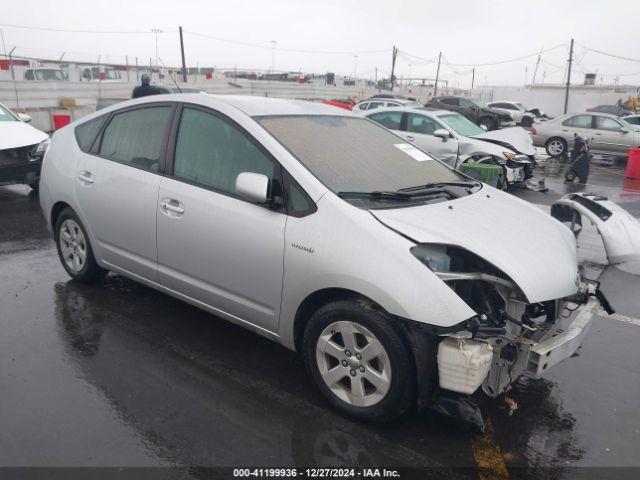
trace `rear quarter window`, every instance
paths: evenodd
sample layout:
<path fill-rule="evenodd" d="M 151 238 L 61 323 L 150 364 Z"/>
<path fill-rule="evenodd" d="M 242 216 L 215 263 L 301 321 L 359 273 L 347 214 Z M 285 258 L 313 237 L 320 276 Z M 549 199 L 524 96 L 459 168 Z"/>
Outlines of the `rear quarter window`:
<path fill-rule="evenodd" d="M 89 152 L 94 141 L 105 121 L 107 116 L 103 115 L 76 126 L 74 132 L 79 148 L 84 152 Z"/>

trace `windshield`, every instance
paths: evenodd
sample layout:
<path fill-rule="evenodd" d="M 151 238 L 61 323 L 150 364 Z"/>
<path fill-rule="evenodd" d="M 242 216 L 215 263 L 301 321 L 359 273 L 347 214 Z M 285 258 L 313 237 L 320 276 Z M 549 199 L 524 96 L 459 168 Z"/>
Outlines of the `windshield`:
<path fill-rule="evenodd" d="M 116 80 L 120 78 L 118 72 L 112 69 L 106 69 L 104 72 L 104 78 L 108 80 Z"/>
<path fill-rule="evenodd" d="M 632 131 L 636 132 L 640 132 L 640 125 L 636 125 L 632 124 L 624 119 L 622 118 L 617 119 L 620 120 L 625 127 Z"/>
<path fill-rule="evenodd" d="M 52 69 L 39 69 L 35 71 L 37 81 L 38 80 L 56 80 L 60 81 L 64 80 L 64 76 L 62 70 Z"/>
<path fill-rule="evenodd" d="M 483 129 L 470 121 L 465 117 L 459 114 L 444 114 L 437 117 L 456 133 L 463 136 L 473 136 L 485 133 Z"/>
<path fill-rule="evenodd" d="M 436 182 L 460 182 L 463 177 L 433 158 L 377 124 L 366 119 L 335 116 L 289 116 L 256 117 L 257 121 L 298 159 L 314 176 L 335 193 L 347 192 L 396 191 L 400 189 Z"/>
<path fill-rule="evenodd" d="M 478 105 L 480 107 L 485 108 L 489 108 L 487 104 L 484 100 L 478 99 L 471 99 L 471 101 L 472 101 Z"/>
<path fill-rule="evenodd" d="M 529 108 L 525 105 L 521 103 L 516 102 L 515 104 L 521 111 L 525 111 L 525 112 L 529 110 Z"/>
<path fill-rule="evenodd" d="M 0 106 L 0 121 L 18 121 L 18 119 L 14 116 L 12 112 L 10 111 L 5 107 L 1 105 Z"/>

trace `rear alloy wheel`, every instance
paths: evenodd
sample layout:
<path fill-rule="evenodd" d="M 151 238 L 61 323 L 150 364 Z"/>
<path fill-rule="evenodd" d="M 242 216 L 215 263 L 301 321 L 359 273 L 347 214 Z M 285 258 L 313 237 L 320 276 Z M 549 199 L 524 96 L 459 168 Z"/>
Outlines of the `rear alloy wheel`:
<path fill-rule="evenodd" d="M 55 238 L 59 257 L 63 266 L 67 272 L 73 279 L 84 282 L 92 282 L 103 278 L 107 272 L 97 265 L 89 241 L 88 236 L 80 220 L 75 213 L 70 208 L 66 208 L 61 213 L 56 221 Z"/>
<path fill-rule="evenodd" d="M 555 137 L 548 140 L 545 145 L 546 151 L 549 156 L 553 157 L 557 157 L 565 155 L 567 148 L 567 142 L 563 139 L 559 137 Z"/>
<path fill-rule="evenodd" d="M 415 398 L 413 369 L 410 354 L 402 339 L 390 323 L 392 319 L 382 311 L 364 308 L 356 302 L 341 301 L 328 304 L 314 314 L 306 328 L 303 343 L 303 353 L 307 367 L 321 391 L 334 406 L 344 412 L 363 420 L 384 421 L 390 420 L 400 415 L 410 407 Z"/>

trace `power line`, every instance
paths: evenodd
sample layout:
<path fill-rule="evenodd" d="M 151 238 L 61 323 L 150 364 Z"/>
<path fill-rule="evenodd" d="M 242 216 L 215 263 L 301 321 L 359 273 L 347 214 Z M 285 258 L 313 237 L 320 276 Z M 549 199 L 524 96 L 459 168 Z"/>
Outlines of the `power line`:
<path fill-rule="evenodd" d="M 67 29 L 59 28 L 39 27 L 11 24 L 0 24 L 3 27 L 21 29 L 39 31 L 61 32 L 66 33 L 100 34 L 150 34 L 153 32 L 147 31 L 122 31 L 100 30 L 89 30 Z M 178 31 L 176 30 L 162 32 L 165 33 L 175 33 Z"/>
<path fill-rule="evenodd" d="M 589 51 L 603 55 L 611 57 L 628 61 L 636 62 L 640 63 L 640 59 L 637 59 L 620 55 L 609 53 L 591 48 L 584 45 L 580 44 L 581 47 Z"/>
<path fill-rule="evenodd" d="M 352 55 L 388 53 L 389 49 L 380 50 L 358 51 L 334 51 L 312 50 L 276 47 L 275 50 L 283 52 L 314 54 L 339 55 Z M 196 36 L 222 42 L 244 46 L 272 50 L 272 46 L 224 38 L 213 36 L 206 34 L 185 30 L 182 32 Z"/>
<path fill-rule="evenodd" d="M 450 63 L 449 66 L 470 67 L 477 67 L 498 65 L 508 63 L 519 61 L 528 58 L 537 56 L 557 49 L 567 45 L 564 43 L 554 47 L 530 54 L 506 60 L 492 62 L 464 64 L 460 63 Z"/>

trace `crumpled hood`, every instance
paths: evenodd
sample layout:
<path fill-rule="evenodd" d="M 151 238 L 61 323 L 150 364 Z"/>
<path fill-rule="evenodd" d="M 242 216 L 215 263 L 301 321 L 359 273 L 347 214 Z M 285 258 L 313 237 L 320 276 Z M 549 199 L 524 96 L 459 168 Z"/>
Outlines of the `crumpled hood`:
<path fill-rule="evenodd" d="M 48 138 L 47 134 L 21 121 L 2 121 L 0 124 L 0 150 L 4 149 L 15 148 L 37 144 Z"/>
<path fill-rule="evenodd" d="M 534 206 L 491 187 L 485 185 L 475 194 L 447 202 L 403 208 L 371 210 L 372 214 L 385 225 L 419 243 L 445 244 L 458 246 L 474 253 L 503 271 L 517 284 L 531 303 L 555 299 L 574 294 L 577 290 L 577 251 L 574 236 L 564 225 Z"/>
<path fill-rule="evenodd" d="M 513 128 L 508 128 L 484 132 L 484 133 L 476 135 L 470 138 L 488 141 L 509 148 L 526 155 L 534 155 L 536 152 L 531 135 L 521 127 L 511 127 Z"/>

